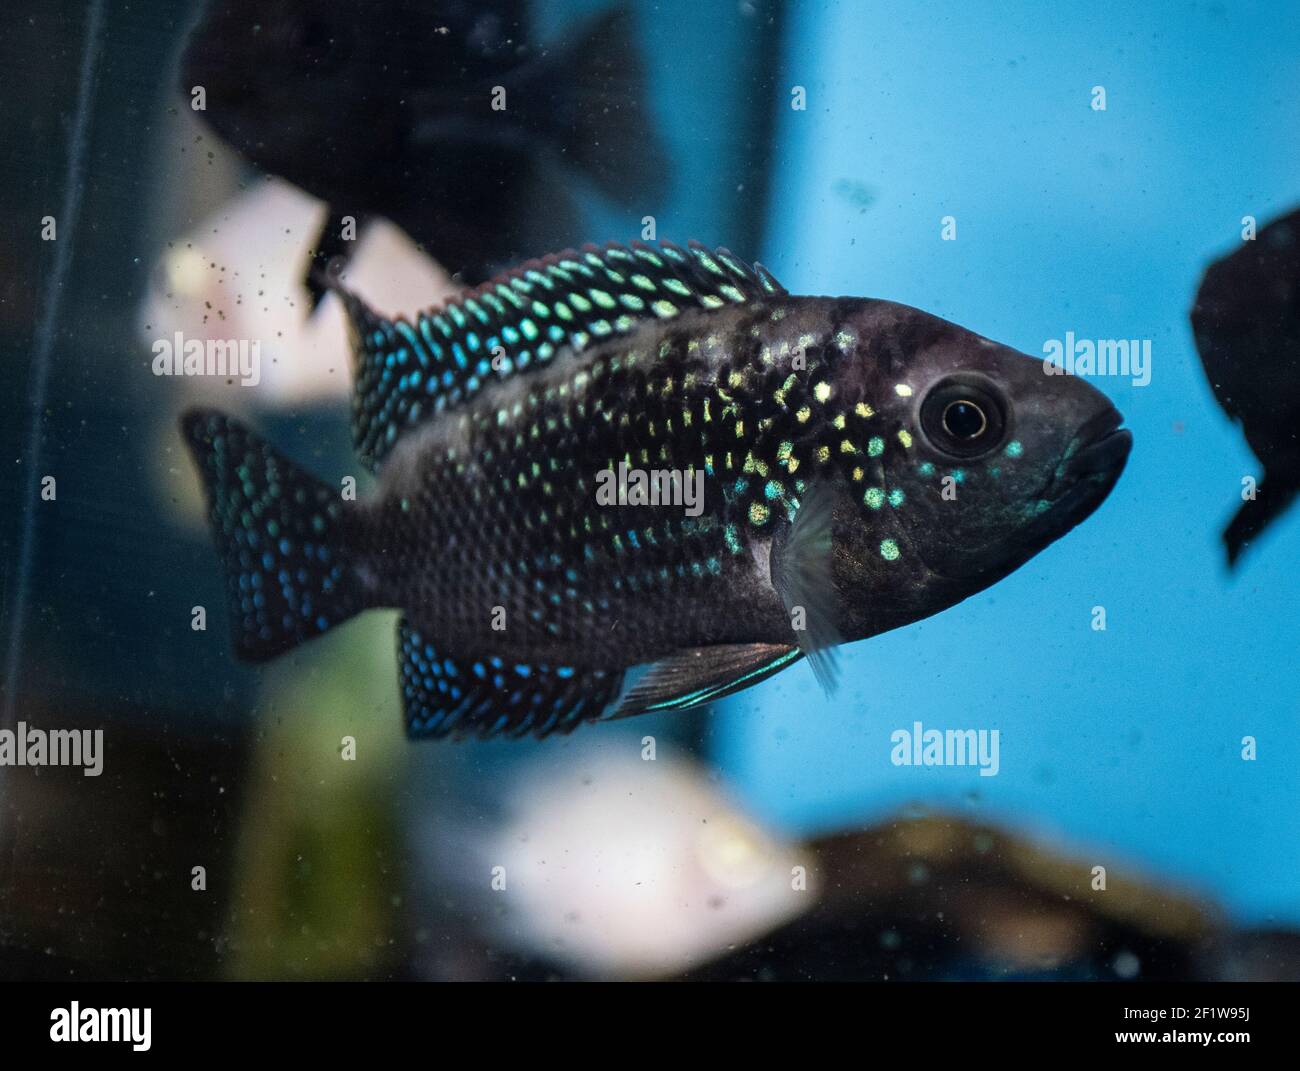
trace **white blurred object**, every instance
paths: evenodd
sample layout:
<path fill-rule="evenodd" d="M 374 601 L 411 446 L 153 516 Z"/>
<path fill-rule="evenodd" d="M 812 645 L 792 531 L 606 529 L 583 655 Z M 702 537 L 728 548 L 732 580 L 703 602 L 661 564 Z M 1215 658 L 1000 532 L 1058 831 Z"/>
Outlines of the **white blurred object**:
<path fill-rule="evenodd" d="M 484 847 L 488 865 L 505 867 L 506 889 L 489 894 L 505 900 L 502 939 L 598 976 L 651 977 L 677 973 L 744 945 L 807 910 L 817 897 L 809 875 L 807 891 L 795 891 L 794 867 L 811 871 L 811 853 L 778 839 L 743 814 L 711 783 L 702 767 L 659 750 L 656 761 L 597 753 L 547 770 L 523 783 L 512 805 L 513 821 Z"/>
<path fill-rule="evenodd" d="M 313 317 L 308 317 L 310 298 L 302 282 L 310 249 L 326 216 L 323 203 L 282 180 L 269 179 L 230 201 L 190 233 L 172 241 L 156 265 L 147 297 L 140 310 L 139 331 L 147 346 L 181 332 L 186 338 L 259 341 L 262 379 L 254 388 L 216 377 L 178 378 L 189 399 L 240 411 L 251 403 L 273 405 L 348 396 L 351 388 L 351 359 L 346 317 L 335 295 L 327 295 Z M 397 227 L 383 220 L 372 220 L 360 233 L 345 273 L 346 284 L 380 312 L 409 314 L 441 302 L 460 288 Z"/>

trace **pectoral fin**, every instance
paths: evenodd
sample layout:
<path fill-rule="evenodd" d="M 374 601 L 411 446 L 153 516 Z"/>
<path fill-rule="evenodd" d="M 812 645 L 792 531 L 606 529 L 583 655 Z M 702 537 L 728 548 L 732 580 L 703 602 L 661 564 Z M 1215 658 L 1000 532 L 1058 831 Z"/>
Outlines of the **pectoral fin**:
<path fill-rule="evenodd" d="M 824 692 L 829 695 L 838 683 L 836 647 L 842 640 L 835 623 L 837 594 L 833 585 L 831 557 L 834 492 L 830 481 L 820 480 L 811 485 L 801 500 L 791 524 L 773 538 L 770 559 L 770 574 L 773 586 L 780 597 L 792 622 L 793 635 Z"/>

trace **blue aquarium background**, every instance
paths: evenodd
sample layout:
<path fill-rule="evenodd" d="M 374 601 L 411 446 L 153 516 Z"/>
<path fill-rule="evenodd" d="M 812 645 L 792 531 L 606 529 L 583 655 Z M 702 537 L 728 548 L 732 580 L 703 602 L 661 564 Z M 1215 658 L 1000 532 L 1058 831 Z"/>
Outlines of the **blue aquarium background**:
<path fill-rule="evenodd" d="M 347 363 L 338 309 L 324 307 L 314 337 L 297 340 L 305 297 L 296 277 L 318 201 L 265 173 L 202 125 L 180 84 L 178 58 L 204 4 L 17 1 L 0 46 L 14 89 L 0 104 L 0 363 L 11 386 L 0 403 L 0 543 L 6 722 L 103 727 L 110 747 L 102 779 L 0 768 L 0 977 L 483 979 L 594 978 L 1300 978 L 1300 630 L 1296 612 L 1300 509 L 1274 524 L 1229 573 L 1220 534 L 1260 466 L 1210 390 L 1187 318 L 1205 268 L 1242 245 L 1247 216 L 1263 225 L 1300 204 L 1300 12 L 1293 3 L 894 3 L 823 0 L 632 0 L 646 104 L 667 150 L 667 188 L 620 206 L 572 172 L 563 181 L 582 211 L 570 240 L 696 239 L 762 262 L 792 293 L 871 296 L 914 305 L 1034 356 L 1061 338 L 1150 340 L 1150 383 L 1096 375 L 1135 437 L 1127 470 L 1099 512 L 999 583 L 938 616 L 841 650 L 839 689 L 826 697 L 803 665 L 703 710 L 598 724 L 549 740 L 407 741 L 394 671 L 394 612 L 372 612 L 264 667 L 236 662 L 229 647 L 222 581 L 175 418 L 190 404 L 227 405 L 315 471 L 351 472 Z M 149 374 L 151 339 L 252 322 L 276 360 L 262 386 L 213 396 Z M 367 263 L 373 286 L 408 312 L 450 294 L 431 244 L 393 232 Z M 894 766 L 891 733 L 922 727 L 999 731 L 1000 769 Z M 610 2 L 541 0 L 525 5 L 536 39 L 558 49 Z M 31 465 L 59 474 L 58 510 L 27 501 Z M 39 221 L 70 203 L 63 269 Z M 249 32 L 309 6 L 247 5 Z M 259 281 L 236 293 L 211 281 L 226 270 Z M 383 85 L 384 71 L 359 68 L 357 92 Z M 210 608 L 207 632 L 189 626 L 195 604 Z M 340 761 L 342 738 L 356 740 L 359 761 Z"/>
<path fill-rule="evenodd" d="M 1259 475 L 1254 459 L 1211 395 L 1191 337 L 1187 311 L 1206 262 L 1240 244 L 1243 216 L 1267 221 L 1299 199 L 1300 143 L 1286 136 L 1300 92 L 1300 15 L 1289 5 L 1104 4 L 1080 6 L 999 5 L 996 18 L 977 4 L 839 4 L 794 8 L 779 81 L 808 87 L 807 112 L 781 111 L 764 261 L 793 292 L 872 294 L 922 307 L 1034 355 L 1062 337 L 1152 339 L 1151 383 L 1098 379 L 1136 435 L 1125 477 L 1099 514 L 997 586 L 936 618 L 849 649 L 843 694 L 824 701 L 803 669 L 732 700 L 724 714 L 719 761 L 761 812 L 803 831 L 881 815 L 911 801 L 969 810 L 1077 844 L 1090 859 L 1133 858 L 1222 899 L 1243 920 L 1300 922 L 1298 659 L 1295 556 L 1300 520 L 1294 513 L 1266 535 L 1235 577 L 1227 574 L 1218 533 L 1238 506 L 1242 475 Z M 996 778 L 959 770 L 895 768 L 888 761 L 888 733 L 918 720 L 928 727 L 999 727 L 1003 762 Z M 940 217 L 956 217 L 957 240 L 941 241 Z M 1257 738 L 1258 760 L 1241 760 L 1244 736 Z M 1091 110 L 1091 88 L 1105 86 L 1106 111 Z M 1092 607 L 1106 608 L 1106 631 L 1092 631 Z M 870 190 L 866 207 L 843 191 Z"/>

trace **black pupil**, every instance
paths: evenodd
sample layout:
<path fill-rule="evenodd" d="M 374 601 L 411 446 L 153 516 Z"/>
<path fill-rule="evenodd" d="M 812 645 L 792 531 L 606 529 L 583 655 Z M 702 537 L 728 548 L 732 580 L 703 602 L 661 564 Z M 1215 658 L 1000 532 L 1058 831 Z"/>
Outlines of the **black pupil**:
<path fill-rule="evenodd" d="M 981 408 L 969 400 L 960 400 L 947 405 L 943 415 L 943 424 L 948 433 L 958 439 L 972 439 L 979 435 L 988 424 Z"/>

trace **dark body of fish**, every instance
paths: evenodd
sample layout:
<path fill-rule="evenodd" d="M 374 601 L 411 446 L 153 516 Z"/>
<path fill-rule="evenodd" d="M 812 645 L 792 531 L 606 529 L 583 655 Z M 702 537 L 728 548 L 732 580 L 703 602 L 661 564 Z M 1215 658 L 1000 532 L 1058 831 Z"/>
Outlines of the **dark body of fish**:
<path fill-rule="evenodd" d="M 1265 470 L 1254 498 L 1245 501 L 1223 534 L 1230 566 L 1235 564 L 1249 542 L 1287 509 L 1300 487 L 1300 209 L 1265 226 L 1237 251 L 1211 265 L 1201 283 L 1190 317 L 1205 373 L 1221 406 L 1242 428 L 1248 444 Z"/>
<path fill-rule="evenodd" d="M 523 0 L 214 0 L 186 47 L 179 81 L 188 100 L 195 85 L 205 88 L 207 108 L 197 114 L 225 141 L 256 166 L 327 202 L 328 212 L 304 279 L 316 302 L 322 295 L 324 270 L 341 270 L 356 242 L 344 239 L 344 219 L 353 218 L 358 234 L 372 215 L 392 220 L 465 284 L 482 282 L 496 265 L 518 262 L 528 251 L 573 242 L 580 231 L 578 206 L 569 190 L 577 173 L 622 206 L 643 207 L 661 193 L 667 176 L 664 154 L 643 104 L 644 77 L 629 9 L 611 8 L 554 48 L 543 48 L 531 37 Z M 503 109 L 493 110 L 495 91 L 503 91 Z"/>
<path fill-rule="evenodd" d="M 220 413 L 191 412 L 182 425 L 210 492 L 213 523 L 230 580 L 237 650 L 247 658 L 268 658 L 368 606 L 401 606 L 402 684 L 411 733 L 565 731 L 588 717 L 691 706 L 747 686 L 807 655 L 828 684 L 832 648 L 933 615 L 998 580 L 1088 515 L 1106 496 L 1125 463 L 1131 441 L 1111 403 L 1080 379 L 1045 375 L 1042 363 L 918 310 L 884 301 L 789 296 L 767 273 L 720 251 L 666 246 L 574 251 L 532 263 L 415 322 L 383 320 L 344 291 L 358 349 L 353 435 L 362 461 L 379 472 L 380 491 L 369 503 L 347 502 Z M 702 475 L 702 510 L 694 517 L 680 505 L 602 504 L 598 487 L 618 465 Z M 624 672 L 650 665 L 640 680 Z"/>

